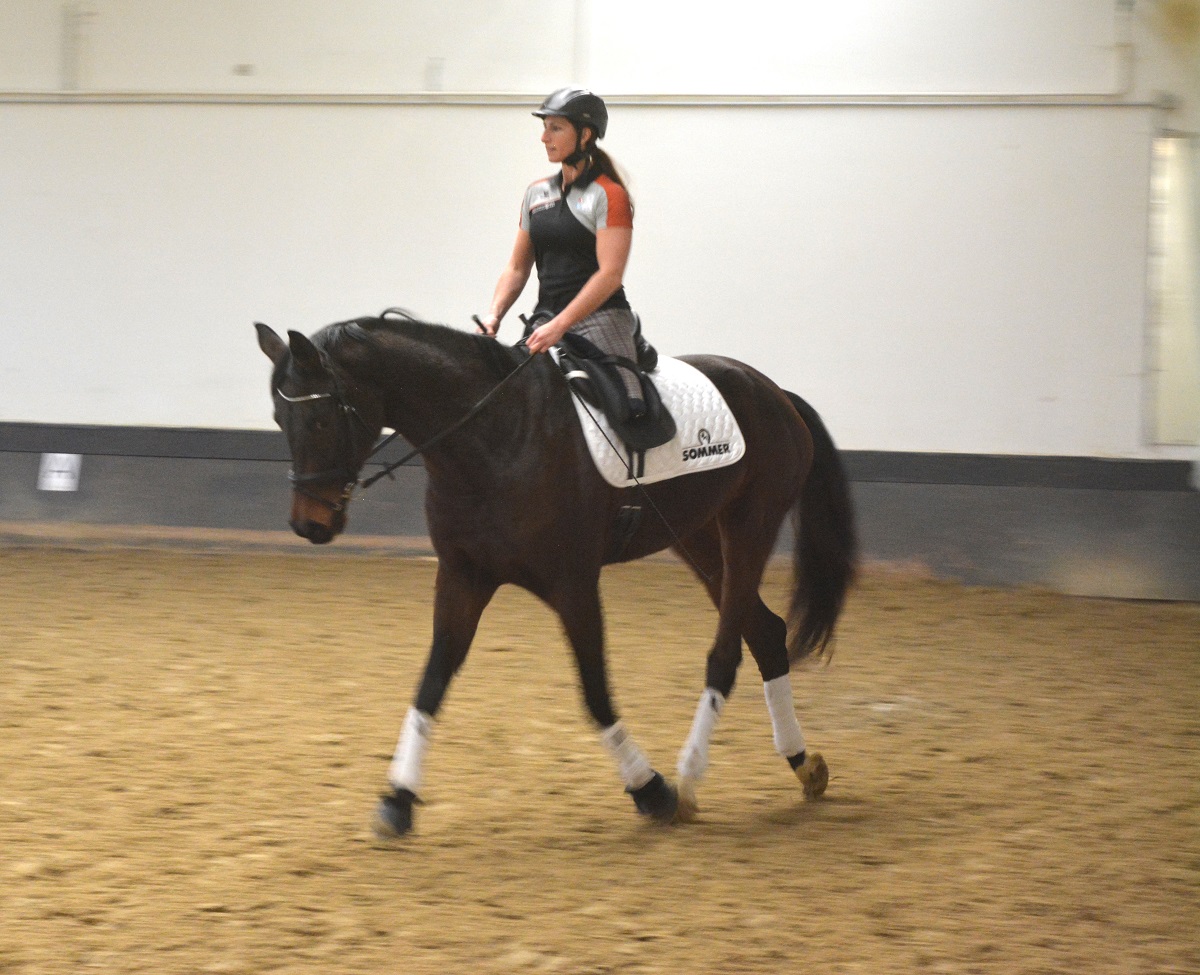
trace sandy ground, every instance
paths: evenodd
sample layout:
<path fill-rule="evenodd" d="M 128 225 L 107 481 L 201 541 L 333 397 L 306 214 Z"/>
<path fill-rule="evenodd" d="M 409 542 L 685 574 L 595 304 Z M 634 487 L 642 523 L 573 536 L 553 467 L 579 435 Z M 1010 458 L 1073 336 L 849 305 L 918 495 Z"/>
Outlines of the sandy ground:
<path fill-rule="evenodd" d="M 0 972 L 657 973 L 818 972 L 1174 973 L 1200 972 L 1200 606 L 1072 599 L 1044 593 L 976 589 L 871 571 L 850 600 L 832 667 L 796 675 L 798 707 L 810 745 L 825 753 L 833 776 L 826 799 L 809 804 L 774 750 L 759 680 L 749 660 L 717 733 L 698 823 L 664 829 L 639 820 L 584 715 L 570 661 L 553 617 L 523 592 L 501 592 L 437 726 L 415 836 L 397 848 L 382 848 L 369 834 L 369 817 L 427 648 L 433 565 L 428 560 L 316 552 L 0 550 Z M 683 567 L 654 561 L 609 570 L 605 578 L 614 691 L 627 722 L 660 769 L 670 775 L 693 713 L 715 616 Z M 785 574 L 773 570 L 765 592 L 781 606 Z"/>

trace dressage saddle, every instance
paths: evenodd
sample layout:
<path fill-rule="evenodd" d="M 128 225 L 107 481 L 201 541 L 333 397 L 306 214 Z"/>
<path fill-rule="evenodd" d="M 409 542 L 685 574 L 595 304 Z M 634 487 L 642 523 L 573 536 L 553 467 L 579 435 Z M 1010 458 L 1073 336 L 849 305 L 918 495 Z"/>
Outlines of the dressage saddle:
<path fill-rule="evenodd" d="M 588 339 L 570 332 L 565 334 L 559 344 L 559 365 L 572 388 L 587 404 L 601 411 L 631 453 L 641 454 L 672 439 L 676 432 L 676 423 L 664 405 L 649 374 L 657 367 L 658 354 L 642 335 L 639 319 L 635 332 L 636 361 L 604 352 Z M 620 371 L 625 369 L 637 379 L 642 394 L 640 398 L 631 397 Z"/>

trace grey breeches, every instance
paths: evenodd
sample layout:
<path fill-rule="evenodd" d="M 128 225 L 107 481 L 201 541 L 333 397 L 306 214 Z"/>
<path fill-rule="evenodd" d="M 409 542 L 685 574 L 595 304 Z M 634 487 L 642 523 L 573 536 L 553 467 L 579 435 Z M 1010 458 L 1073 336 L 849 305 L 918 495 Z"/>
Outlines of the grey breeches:
<path fill-rule="evenodd" d="M 605 353 L 622 357 L 637 362 L 637 353 L 634 337 L 636 319 L 633 312 L 627 309 L 610 309 L 596 311 L 575 324 L 570 330 L 585 338 Z M 642 392 L 639 381 L 627 370 L 621 368 L 620 372 L 626 389 L 631 397 L 641 398 Z"/>

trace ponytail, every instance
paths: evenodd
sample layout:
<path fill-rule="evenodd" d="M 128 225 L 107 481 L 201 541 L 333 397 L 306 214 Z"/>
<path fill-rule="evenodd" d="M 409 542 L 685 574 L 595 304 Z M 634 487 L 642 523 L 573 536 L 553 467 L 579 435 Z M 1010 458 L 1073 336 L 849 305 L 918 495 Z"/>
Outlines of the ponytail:
<path fill-rule="evenodd" d="M 604 175 L 625 189 L 627 196 L 629 191 L 624 177 L 611 157 L 600 146 L 594 145 L 587 151 L 592 158 L 588 168 Z M 633 208 L 633 201 L 631 195 L 629 199 L 631 212 Z"/>

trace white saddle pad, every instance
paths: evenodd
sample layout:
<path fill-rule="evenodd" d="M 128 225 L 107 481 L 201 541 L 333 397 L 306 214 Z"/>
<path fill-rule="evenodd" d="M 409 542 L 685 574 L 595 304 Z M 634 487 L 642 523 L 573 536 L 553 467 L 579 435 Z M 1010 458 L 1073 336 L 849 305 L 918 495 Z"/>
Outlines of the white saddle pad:
<path fill-rule="evenodd" d="M 745 452 L 745 442 L 736 420 L 713 383 L 694 367 L 674 358 L 660 357 L 657 369 L 650 374 L 665 406 L 675 420 L 677 428 L 675 438 L 644 453 L 644 463 L 631 456 L 600 410 L 587 404 L 577 395 L 572 396 L 593 459 L 599 471 L 608 483 L 616 487 L 630 487 L 637 481 L 646 484 L 664 480 L 684 474 L 731 465 L 741 459 Z"/>

